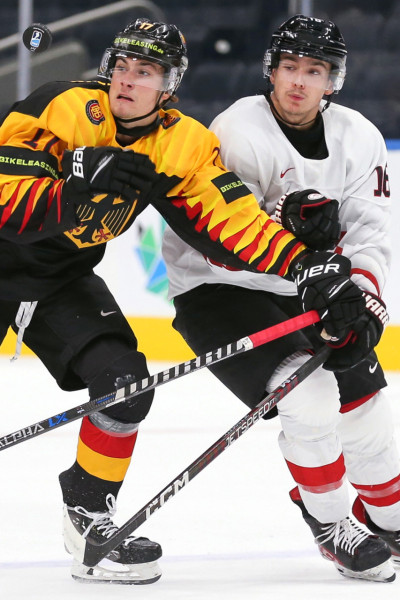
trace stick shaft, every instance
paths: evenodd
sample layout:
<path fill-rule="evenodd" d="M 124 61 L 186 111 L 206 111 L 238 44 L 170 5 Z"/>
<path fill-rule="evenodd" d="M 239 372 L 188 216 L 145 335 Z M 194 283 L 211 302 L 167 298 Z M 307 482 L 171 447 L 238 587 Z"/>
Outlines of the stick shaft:
<path fill-rule="evenodd" d="M 93 545 L 87 539 L 83 563 L 87 566 L 92 567 L 96 565 L 153 514 L 192 480 L 197 475 L 208 466 L 211 462 L 245 433 L 268 412 L 283 398 L 316 370 L 319 366 L 325 362 L 331 350 L 328 346 L 323 346 L 317 353 L 305 363 L 247 414 L 166 486 L 104 543 L 99 545 Z"/>
<path fill-rule="evenodd" d="M 107 395 L 74 407 L 4 436 L 0 437 L 0 451 L 4 450 L 91 414 L 114 404 L 128 400 L 157 387 L 205 367 L 250 350 L 278 338 L 308 326 L 320 320 L 318 313 L 313 310 L 278 324 L 219 348 L 182 363 L 137 382 L 129 384 Z"/>

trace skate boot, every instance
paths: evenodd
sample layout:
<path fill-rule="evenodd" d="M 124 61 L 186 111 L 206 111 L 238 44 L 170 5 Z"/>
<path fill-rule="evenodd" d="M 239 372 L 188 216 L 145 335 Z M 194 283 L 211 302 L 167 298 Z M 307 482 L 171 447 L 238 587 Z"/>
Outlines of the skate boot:
<path fill-rule="evenodd" d="M 379 527 L 372 521 L 359 497 L 357 497 L 353 505 L 352 512 L 359 522 L 363 524 L 373 533 L 377 535 L 385 541 L 389 545 L 392 555 L 392 561 L 396 566 L 400 567 L 400 530 L 396 531 L 390 531 L 384 530 Z"/>
<path fill-rule="evenodd" d="M 347 577 L 379 582 L 393 582 L 396 576 L 390 561 L 391 554 L 390 549 L 386 542 L 375 535 L 371 535 L 363 530 L 348 518 L 332 523 L 321 523 L 309 514 L 299 494 L 298 487 L 290 492 L 291 499 L 301 510 L 304 519 L 311 529 L 320 552 L 323 557 L 333 562 L 340 574 Z"/>
<path fill-rule="evenodd" d="M 106 499 L 108 512 L 90 512 L 80 506 L 70 507 L 64 504 L 63 521 L 63 529 L 64 541 L 66 549 L 74 558 L 71 574 L 74 579 L 82 583 L 102 582 L 124 584 L 148 584 L 156 581 L 162 576 L 157 561 L 163 553 L 159 544 L 142 537 L 129 536 L 95 567 L 88 567 L 81 562 L 85 549 L 86 539 L 96 543 L 102 543 L 112 536 L 118 529 L 111 517 L 116 513 L 115 498 L 110 493 Z"/>

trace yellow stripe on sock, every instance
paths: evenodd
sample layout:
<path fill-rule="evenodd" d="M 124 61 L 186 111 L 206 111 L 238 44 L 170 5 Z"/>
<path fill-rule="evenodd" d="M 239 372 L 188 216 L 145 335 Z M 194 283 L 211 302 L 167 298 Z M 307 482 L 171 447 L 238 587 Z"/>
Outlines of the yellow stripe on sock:
<path fill-rule="evenodd" d="M 119 482 L 123 480 L 125 476 L 131 460 L 131 457 L 127 458 L 113 458 L 102 455 L 92 450 L 79 439 L 77 453 L 77 461 L 81 467 L 91 475 L 107 481 Z"/>

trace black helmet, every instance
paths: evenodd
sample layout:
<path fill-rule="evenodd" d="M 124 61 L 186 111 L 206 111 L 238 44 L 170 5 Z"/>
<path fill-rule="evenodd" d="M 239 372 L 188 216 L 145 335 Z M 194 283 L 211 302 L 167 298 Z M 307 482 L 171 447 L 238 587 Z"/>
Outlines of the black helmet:
<path fill-rule="evenodd" d="M 98 76 L 110 80 L 115 63 L 117 58 L 123 56 L 138 58 L 144 58 L 156 62 L 164 68 L 167 75 L 165 79 L 165 89 L 161 90 L 173 96 L 179 86 L 188 64 L 186 44 L 184 37 L 176 26 L 160 22 L 152 22 L 144 18 L 139 18 L 129 24 L 122 32 L 118 33 L 113 42 L 112 47 L 106 49 L 98 71 Z"/>
<path fill-rule="evenodd" d="M 344 40 L 338 28 L 333 22 L 303 15 L 296 15 L 283 23 L 272 35 L 271 48 L 267 50 L 264 56 L 263 69 L 264 77 L 269 78 L 273 69 L 278 66 L 281 52 L 313 57 L 332 64 L 331 76 L 333 83 L 333 91 L 337 92 L 342 88 L 346 72 L 346 60 L 347 52 Z"/>

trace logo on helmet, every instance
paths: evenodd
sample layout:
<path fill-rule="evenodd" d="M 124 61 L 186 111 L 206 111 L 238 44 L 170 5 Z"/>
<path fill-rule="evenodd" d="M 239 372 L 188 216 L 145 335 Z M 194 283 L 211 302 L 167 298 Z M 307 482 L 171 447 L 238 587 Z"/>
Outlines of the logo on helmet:
<path fill-rule="evenodd" d="M 117 37 L 114 41 L 114 45 L 116 46 L 120 44 L 127 44 L 133 46 L 137 46 L 145 48 L 164 55 L 164 50 L 153 43 L 148 42 L 136 39 L 128 38 Z"/>

